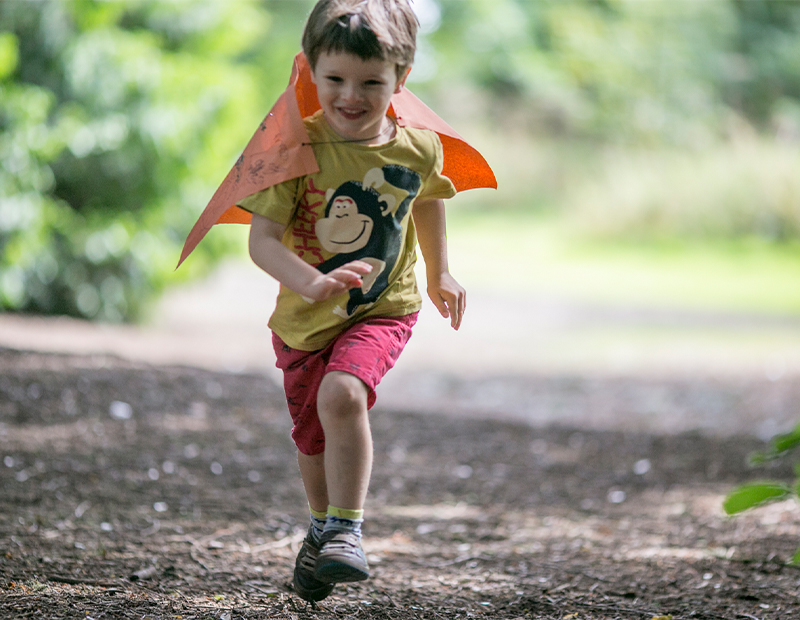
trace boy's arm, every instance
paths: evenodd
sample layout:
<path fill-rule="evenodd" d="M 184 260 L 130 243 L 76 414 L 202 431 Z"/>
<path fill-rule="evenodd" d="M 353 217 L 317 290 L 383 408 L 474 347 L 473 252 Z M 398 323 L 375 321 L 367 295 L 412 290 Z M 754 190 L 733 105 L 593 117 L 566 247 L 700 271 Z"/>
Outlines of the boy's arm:
<path fill-rule="evenodd" d="M 371 265 L 361 261 L 353 261 L 325 274 L 308 264 L 281 243 L 286 227 L 263 216 L 253 213 L 249 238 L 249 252 L 254 263 L 277 280 L 283 285 L 304 297 L 317 301 L 321 301 L 362 285 L 362 276 L 372 271 Z"/>
<path fill-rule="evenodd" d="M 426 270 L 428 295 L 443 317 L 449 318 L 454 329 L 459 329 L 466 306 L 466 292 L 450 274 L 448 265 L 444 200 L 419 201 L 414 204 L 412 212 L 420 248 L 425 262 Z"/>

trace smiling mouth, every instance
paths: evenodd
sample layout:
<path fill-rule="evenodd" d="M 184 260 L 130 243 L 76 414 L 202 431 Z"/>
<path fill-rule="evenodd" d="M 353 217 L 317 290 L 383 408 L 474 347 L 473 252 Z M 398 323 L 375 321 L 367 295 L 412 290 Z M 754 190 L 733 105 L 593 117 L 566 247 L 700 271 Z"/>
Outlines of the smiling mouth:
<path fill-rule="evenodd" d="M 345 118 L 349 120 L 355 120 L 359 118 L 366 114 L 366 111 L 362 109 L 354 110 L 342 108 L 337 108 L 338 113 Z"/>
<path fill-rule="evenodd" d="M 352 240 L 346 241 L 341 241 L 331 240 L 331 244 L 332 243 L 339 245 L 348 245 L 353 243 L 359 240 L 363 236 L 365 231 L 367 227 L 367 221 L 362 221 L 362 227 L 360 231 Z"/>

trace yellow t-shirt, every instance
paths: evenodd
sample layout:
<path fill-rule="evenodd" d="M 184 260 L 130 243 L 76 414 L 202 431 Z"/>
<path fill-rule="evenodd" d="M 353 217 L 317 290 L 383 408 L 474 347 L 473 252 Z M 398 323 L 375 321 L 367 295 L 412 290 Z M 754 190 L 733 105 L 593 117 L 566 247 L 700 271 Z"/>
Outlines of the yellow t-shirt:
<path fill-rule="evenodd" d="M 290 180 L 247 197 L 238 206 L 287 226 L 283 244 L 307 262 L 325 273 L 355 259 L 370 263 L 374 270 L 363 278 L 363 286 L 322 302 L 311 302 L 285 287 L 281 287 L 269 326 L 289 347 L 311 351 L 323 348 L 340 333 L 361 319 L 371 316 L 401 316 L 420 310 L 422 300 L 413 274 L 416 257 L 416 232 L 410 215 L 415 200 L 451 198 L 456 192 L 452 182 L 441 174 L 443 159 L 441 141 L 434 131 L 397 127 L 396 136 L 384 145 L 365 145 L 344 142 L 329 126 L 322 113 L 318 112 L 304 121 L 320 169 L 317 173 Z"/>

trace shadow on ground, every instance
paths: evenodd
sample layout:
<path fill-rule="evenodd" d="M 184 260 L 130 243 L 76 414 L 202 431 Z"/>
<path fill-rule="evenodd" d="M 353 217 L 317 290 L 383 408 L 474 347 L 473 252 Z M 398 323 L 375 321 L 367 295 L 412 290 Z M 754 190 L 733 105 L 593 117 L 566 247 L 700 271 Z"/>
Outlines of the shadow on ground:
<path fill-rule="evenodd" d="M 721 498 L 735 483 L 754 477 L 745 459 L 761 442 L 749 437 L 588 430 L 375 409 L 373 423 L 377 455 L 367 514 L 365 546 L 374 569 L 372 580 L 342 587 L 317 607 L 306 606 L 288 586 L 295 553 L 304 535 L 306 514 L 280 389 L 266 375 L 215 372 L 186 367 L 158 367 L 105 355 L 71 356 L 0 349 L 0 615 L 5 618 L 119 618 L 123 619 L 354 618 L 388 619 L 527 618 L 587 620 L 625 618 L 788 618 L 800 613 L 800 571 L 786 564 L 800 540 L 798 509 L 793 503 L 774 504 L 734 520 L 722 516 Z M 563 380 L 549 387 L 569 392 L 575 385 Z M 778 468 L 768 475 L 788 478 L 792 472 Z"/>

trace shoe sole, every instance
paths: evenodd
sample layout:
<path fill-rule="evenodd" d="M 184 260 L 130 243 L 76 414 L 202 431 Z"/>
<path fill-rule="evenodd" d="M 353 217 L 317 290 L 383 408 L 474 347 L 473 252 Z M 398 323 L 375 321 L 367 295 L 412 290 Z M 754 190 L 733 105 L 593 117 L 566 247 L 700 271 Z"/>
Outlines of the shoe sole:
<path fill-rule="evenodd" d="M 318 562 L 315 571 L 315 577 L 319 580 L 329 584 L 355 582 L 366 580 L 370 576 L 369 572 L 339 561 L 332 560 Z"/>
<path fill-rule="evenodd" d="M 304 600 L 312 602 L 318 602 L 328 597 L 333 591 L 333 583 L 326 583 L 318 588 L 310 589 L 305 588 L 300 585 L 297 580 L 293 578 L 293 587 L 296 594 Z"/>

